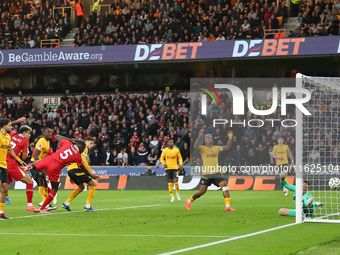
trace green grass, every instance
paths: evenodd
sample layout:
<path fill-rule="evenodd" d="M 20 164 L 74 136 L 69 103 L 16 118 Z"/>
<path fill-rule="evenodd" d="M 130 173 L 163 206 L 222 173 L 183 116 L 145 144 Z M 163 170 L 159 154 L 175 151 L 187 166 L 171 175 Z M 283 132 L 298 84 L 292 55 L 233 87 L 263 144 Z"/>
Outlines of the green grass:
<path fill-rule="evenodd" d="M 294 208 L 291 192 L 286 198 L 281 191 L 231 191 L 231 203 L 237 212 L 225 212 L 222 191 L 209 191 L 202 197 L 193 203 L 191 211 L 186 211 L 184 207 L 186 198 L 193 194 L 193 191 L 181 191 L 182 202 L 169 203 L 170 197 L 167 191 L 97 191 L 92 204 L 94 209 L 104 209 L 93 213 L 86 213 L 82 211 L 86 200 L 87 192 L 80 194 L 71 204 L 72 213 L 67 212 L 59 206 L 70 195 L 71 191 L 58 191 L 58 209 L 50 215 L 35 214 L 25 211 L 25 191 L 10 190 L 11 204 L 5 207 L 8 216 L 14 219 L 0 221 L 0 254 L 50 254 L 103 254 L 159 254 L 222 240 L 292 223 L 296 220 L 292 217 L 282 217 L 277 213 L 281 207 Z M 321 244 L 328 243 L 340 237 L 339 224 L 332 224 L 305 223 L 254 236 L 186 252 L 181 254 L 242 254 L 293 254 Z M 36 190 L 34 196 L 35 206 L 41 199 Z M 314 253 L 297 253 L 300 254 L 333 254 L 318 251 Z M 331 244 L 325 245 L 331 249 L 336 249 L 336 245 Z M 23 216 L 34 216 L 25 218 L 14 218 Z M 138 207 L 145 205 L 155 205 L 148 207 Z"/>
<path fill-rule="evenodd" d="M 317 255 L 321 254 L 334 255 L 338 255 L 340 252 L 340 238 L 338 238 L 338 239 L 323 245 L 315 246 L 303 251 L 296 253 L 298 255 Z"/>

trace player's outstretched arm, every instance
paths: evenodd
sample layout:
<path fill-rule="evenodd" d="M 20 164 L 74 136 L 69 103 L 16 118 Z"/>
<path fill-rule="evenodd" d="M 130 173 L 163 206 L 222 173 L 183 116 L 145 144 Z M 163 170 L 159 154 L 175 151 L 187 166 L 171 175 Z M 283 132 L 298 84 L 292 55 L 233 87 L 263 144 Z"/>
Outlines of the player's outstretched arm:
<path fill-rule="evenodd" d="M 198 137 L 194 144 L 194 148 L 199 152 L 201 152 L 201 139 L 203 139 L 204 135 L 204 131 L 202 128 L 199 133 Z"/>
<path fill-rule="evenodd" d="M 222 146 L 223 151 L 229 150 L 231 148 L 232 144 L 233 132 L 229 131 L 228 134 L 229 141 L 228 139 L 227 145 Z"/>
<path fill-rule="evenodd" d="M 285 172 L 281 172 L 280 175 L 280 182 L 281 186 L 282 186 L 290 190 L 291 191 L 295 192 L 296 188 L 295 186 L 288 183 L 285 179 L 286 178 L 286 174 Z"/>
<path fill-rule="evenodd" d="M 11 122 L 12 125 L 19 124 L 25 121 L 27 119 L 24 117 L 22 117 L 16 120 Z"/>
<path fill-rule="evenodd" d="M 11 147 L 8 148 L 8 153 L 22 165 L 25 166 L 27 165 L 22 159 L 17 156 Z"/>
<path fill-rule="evenodd" d="M 56 135 L 55 138 L 57 142 L 61 142 L 64 138 L 65 139 L 73 143 L 74 142 L 80 139 L 78 138 L 71 138 L 73 139 L 67 138 L 65 137 L 60 135 Z"/>
<path fill-rule="evenodd" d="M 91 177 L 95 180 L 99 180 L 100 178 L 99 176 L 88 171 L 84 165 L 81 165 L 80 168 L 85 174 Z"/>

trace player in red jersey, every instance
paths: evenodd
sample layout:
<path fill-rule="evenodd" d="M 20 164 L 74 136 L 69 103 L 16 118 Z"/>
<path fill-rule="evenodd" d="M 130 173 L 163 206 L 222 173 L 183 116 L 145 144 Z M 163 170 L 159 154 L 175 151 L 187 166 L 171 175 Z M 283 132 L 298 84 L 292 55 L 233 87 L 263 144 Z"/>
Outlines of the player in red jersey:
<path fill-rule="evenodd" d="M 71 142 L 77 139 L 68 139 L 60 135 L 56 135 L 55 138 L 60 144 L 61 147 L 54 153 L 50 156 L 38 161 L 28 165 L 26 168 L 27 170 L 36 169 L 40 171 L 47 169 L 46 175 L 48 176 L 51 183 L 52 188 L 49 193 L 48 196 L 38 212 L 43 213 L 51 213 L 45 210 L 45 207 L 50 204 L 53 199 L 57 193 L 60 181 L 61 175 L 61 169 L 66 166 L 72 163 L 76 163 L 81 170 L 87 175 L 91 176 L 93 179 L 98 180 L 100 177 L 90 172 L 84 167 L 81 155 L 85 148 L 85 143 L 82 141 L 76 141 L 76 145 Z"/>
<path fill-rule="evenodd" d="M 26 184 L 27 205 L 26 210 L 29 211 L 37 211 L 37 209 L 33 206 L 32 202 L 33 196 L 33 181 L 27 173 L 18 163 L 13 157 L 7 154 L 7 159 L 8 180 L 7 182 L 9 187 L 13 180 L 20 181 Z M 28 156 L 29 137 L 30 139 L 32 129 L 28 125 L 24 125 L 20 127 L 19 132 L 12 130 L 9 134 L 11 137 L 11 146 L 16 155 L 22 159 L 22 160 L 26 160 Z"/>
<path fill-rule="evenodd" d="M 15 125 L 18 124 L 23 123 L 26 119 L 25 117 L 22 117 L 17 120 L 10 123 L 13 125 Z M 6 205 L 10 204 L 10 199 L 8 190 L 9 186 L 8 185 L 8 188 L 6 184 L 7 189 L 6 198 Z M 7 156 L 6 158 L 6 163 L 7 161 Z M 11 136 L 9 132 L 8 134 Z"/>

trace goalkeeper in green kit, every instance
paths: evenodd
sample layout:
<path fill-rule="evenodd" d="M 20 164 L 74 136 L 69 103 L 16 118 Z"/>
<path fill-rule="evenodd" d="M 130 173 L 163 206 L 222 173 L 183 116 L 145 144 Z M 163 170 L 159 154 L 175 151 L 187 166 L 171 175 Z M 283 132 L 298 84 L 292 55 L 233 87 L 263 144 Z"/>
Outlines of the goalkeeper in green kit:
<path fill-rule="evenodd" d="M 302 196 L 303 202 L 303 213 L 305 217 L 309 217 L 313 216 L 315 206 L 323 206 L 323 203 L 319 202 L 314 202 L 314 197 L 308 191 L 308 181 L 304 179 L 303 184 L 303 198 Z M 295 186 L 290 184 L 285 180 L 286 176 L 286 172 L 281 172 L 280 175 L 280 184 L 284 187 L 294 192 L 296 191 L 296 187 Z M 281 208 L 278 213 L 282 216 L 296 216 L 296 211 L 295 209 L 291 209 Z M 293 197 L 293 198 L 295 202 L 296 197 L 295 193 Z"/>

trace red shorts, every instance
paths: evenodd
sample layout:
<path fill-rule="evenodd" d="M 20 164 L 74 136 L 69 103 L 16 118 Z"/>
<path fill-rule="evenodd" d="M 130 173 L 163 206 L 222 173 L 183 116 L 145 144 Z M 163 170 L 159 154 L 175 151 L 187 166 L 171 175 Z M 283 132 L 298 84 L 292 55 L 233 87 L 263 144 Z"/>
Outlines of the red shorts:
<path fill-rule="evenodd" d="M 36 169 L 40 171 L 46 170 L 47 168 L 47 172 L 46 174 L 51 182 L 60 182 L 61 176 L 61 169 L 65 166 L 55 161 L 49 157 L 48 157 L 46 158 L 45 158 L 36 162 Z"/>
<path fill-rule="evenodd" d="M 23 177 L 27 175 L 27 172 L 21 168 L 17 162 L 16 161 L 14 162 L 8 162 L 7 166 L 8 176 L 8 182 L 6 183 L 12 183 L 14 178 L 15 181 L 18 181 L 22 179 Z"/>

